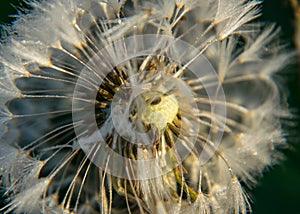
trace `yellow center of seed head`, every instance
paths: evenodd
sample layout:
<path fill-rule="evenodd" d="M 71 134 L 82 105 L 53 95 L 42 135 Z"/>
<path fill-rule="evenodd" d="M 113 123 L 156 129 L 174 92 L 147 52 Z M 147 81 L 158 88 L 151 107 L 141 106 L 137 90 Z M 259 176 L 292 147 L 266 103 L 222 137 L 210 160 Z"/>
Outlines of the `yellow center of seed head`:
<path fill-rule="evenodd" d="M 160 131 L 166 128 L 167 124 L 172 122 L 176 116 L 179 108 L 178 103 L 174 95 L 165 95 L 161 96 L 152 96 L 151 100 L 143 110 L 142 115 L 142 119 L 144 123 L 153 125 Z"/>

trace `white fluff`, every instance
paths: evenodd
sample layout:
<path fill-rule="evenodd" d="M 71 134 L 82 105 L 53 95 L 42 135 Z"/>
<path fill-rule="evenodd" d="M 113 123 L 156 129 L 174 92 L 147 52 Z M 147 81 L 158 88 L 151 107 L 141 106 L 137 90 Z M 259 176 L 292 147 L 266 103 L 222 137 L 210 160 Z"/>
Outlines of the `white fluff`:
<path fill-rule="evenodd" d="M 265 168 L 278 162 L 282 157 L 276 148 L 286 145 L 280 118 L 289 115 L 289 111 L 281 103 L 279 82 L 275 81 L 274 74 L 285 69 L 286 65 L 293 60 L 293 54 L 286 50 L 285 45 L 278 45 L 279 28 L 255 23 L 254 19 L 261 15 L 259 6 L 264 2 L 253 0 L 131 0 L 26 0 L 33 10 L 21 10 L 15 22 L 6 28 L 7 34 L 1 39 L 0 54 L 0 176 L 8 198 L 4 208 L 0 208 L 0 212 L 33 213 L 155 213 L 244 214 L 251 212 L 250 203 L 241 183 L 252 188 Z M 145 34 L 164 38 L 149 47 L 150 41 L 141 39 Z M 133 127 L 139 132 L 146 132 L 148 137 L 131 136 Z M 156 159 L 149 166 L 140 160 Z M 124 172 L 124 177 L 115 176 L 114 171 Z M 143 54 L 128 58 L 128 54 L 134 55 L 143 49 Z M 117 92 L 125 100 L 115 100 Z M 183 158 L 179 153 L 186 150 L 188 154 Z M 127 37 L 136 37 L 130 42 L 126 44 Z M 191 72 L 192 68 L 198 71 L 199 77 Z M 173 38 L 171 42 L 164 43 L 166 38 Z M 181 40 L 180 47 L 172 46 Z M 134 172 L 138 172 L 141 179 L 137 179 Z M 208 64 L 197 64 L 197 59 Z M 190 92 L 189 96 L 182 92 Z"/>

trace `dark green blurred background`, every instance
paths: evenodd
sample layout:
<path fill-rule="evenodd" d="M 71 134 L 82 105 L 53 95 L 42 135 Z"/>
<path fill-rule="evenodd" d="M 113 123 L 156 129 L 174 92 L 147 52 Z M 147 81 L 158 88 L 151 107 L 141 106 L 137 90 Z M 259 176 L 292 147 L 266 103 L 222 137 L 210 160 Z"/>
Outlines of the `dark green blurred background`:
<path fill-rule="evenodd" d="M 257 188 L 252 191 L 251 197 L 254 203 L 253 208 L 253 214 L 300 214 L 300 128 L 298 124 L 297 127 L 291 128 L 288 130 L 291 136 L 289 141 L 295 149 L 285 152 L 287 158 L 282 164 L 273 168 L 269 172 L 265 172 L 264 177 L 261 179 Z M 283 39 L 292 44 L 292 38 L 294 33 L 293 20 L 293 13 L 289 5 L 289 0 L 266 0 L 263 5 L 263 14 L 262 19 L 268 21 L 277 23 L 283 29 Z M 289 107 L 294 110 L 294 114 L 298 116 L 300 107 L 299 80 L 297 65 L 295 65 L 289 69 L 288 74 L 283 74 L 288 78 L 287 86 L 290 91 L 288 98 Z M 18 0 L 0 0 L 0 23 L 3 24 L 11 22 L 14 19 L 8 15 L 15 14 L 15 8 L 10 4 L 18 5 Z"/>

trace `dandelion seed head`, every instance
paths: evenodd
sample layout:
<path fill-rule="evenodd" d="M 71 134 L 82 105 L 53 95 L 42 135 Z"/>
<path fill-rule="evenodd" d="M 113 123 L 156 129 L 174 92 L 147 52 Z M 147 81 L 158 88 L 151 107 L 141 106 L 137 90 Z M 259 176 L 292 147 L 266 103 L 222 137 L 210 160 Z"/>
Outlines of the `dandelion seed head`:
<path fill-rule="evenodd" d="M 261 1 L 215 0 L 130 1 L 122 0 L 70 0 L 64 1 L 52 0 L 48 1 L 25 1 L 32 9 L 21 11 L 15 22 L 9 27 L 0 47 L 0 108 L 1 138 L 0 143 L 1 183 L 6 191 L 7 203 L 0 211 L 6 213 L 14 211 L 18 213 L 127 213 L 243 213 L 251 212 L 250 203 L 244 186 L 253 187 L 265 168 L 278 162 L 282 157 L 277 149 L 285 145 L 280 116 L 290 114 L 281 104 L 279 83 L 275 81 L 274 74 L 284 69 L 293 56 L 278 41 L 279 30 L 273 25 L 258 24 L 254 21 L 260 14 Z"/>

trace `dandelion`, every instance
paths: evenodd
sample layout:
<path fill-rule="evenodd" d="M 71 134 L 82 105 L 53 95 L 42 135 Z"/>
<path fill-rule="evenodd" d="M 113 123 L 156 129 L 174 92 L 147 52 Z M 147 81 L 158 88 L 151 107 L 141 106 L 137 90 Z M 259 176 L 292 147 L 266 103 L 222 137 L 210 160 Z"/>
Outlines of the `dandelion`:
<path fill-rule="evenodd" d="M 30 9 L 21 10 L 15 22 L 5 30 L 1 43 L 0 121 L 1 125 L 0 158 L 1 185 L 5 190 L 5 204 L 0 211 L 6 213 L 210 213 L 251 213 L 250 200 L 245 190 L 252 187 L 265 168 L 278 162 L 282 157 L 277 150 L 286 144 L 279 118 L 290 113 L 281 104 L 279 86 L 274 77 L 275 73 L 285 68 L 291 57 L 277 38 L 279 31 L 275 26 L 253 22 L 260 14 L 261 1 L 215 0 L 170 0 L 133 1 L 127 0 L 63 0 L 25 1 Z"/>

